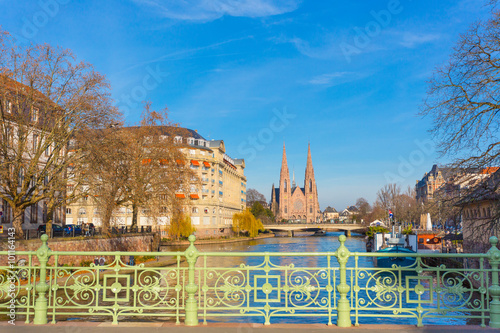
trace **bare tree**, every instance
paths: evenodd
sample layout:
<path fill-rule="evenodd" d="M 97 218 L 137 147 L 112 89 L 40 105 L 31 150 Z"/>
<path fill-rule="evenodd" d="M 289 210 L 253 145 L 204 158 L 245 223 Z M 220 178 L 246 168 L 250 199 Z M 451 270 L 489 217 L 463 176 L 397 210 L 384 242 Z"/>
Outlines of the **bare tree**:
<path fill-rule="evenodd" d="M 200 189 L 201 181 L 189 167 L 179 146 L 174 139 L 179 136 L 186 136 L 187 131 L 175 124 L 169 122 L 166 109 L 155 111 L 151 109 L 151 104 L 146 102 L 141 122 L 139 127 L 125 128 L 121 131 L 126 147 L 131 167 L 129 177 L 126 185 L 127 201 L 132 207 L 133 216 L 132 221 L 132 227 L 137 226 L 138 211 L 139 207 L 145 208 L 150 217 L 154 220 L 158 217 L 167 213 L 172 213 L 174 208 L 178 203 L 175 197 L 176 192 L 188 193 Z"/>
<path fill-rule="evenodd" d="M 0 142 L 0 197 L 11 207 L 8 213 L 12 218 L 17 237 L 24 237 L 22 226 L 25 208 L 35 209 L 41 202 L 48 204 L 47 211 L 53 211 L 65 202 L 64 194 L 67 182 L 67 168 L 79 158 L 79 154 L 68 150 L 68 145 L 72 137 L 77 130 L 100 127 L 115 115 L 115 110 L 111 105 L 109 95 L 109 85 L 103 76 L 95 71 L 90 64 L 76 61 L 74 55 L 69 51 L 47 45 L 30 45 L 25 47 L 17 46 L 8 33 L 0 31 L 0 132 L 2 138 Z"/>
<path fill-rule="evenodd" d="M 430 117 L 434 124 L 432 132 L 437 140 L 442 154 L 452 158 L 454 167 L 462 169 L 473 170 L 499 165 L 500 161 L 500 102 L 499 98 L 500 84 L 500 11 L 494 8 L 498 1 L 490 1 L 492 12 L 489 20 L 476 22 L 460 37 L 451 54 L 447 64 L 437 69 L 429 83 L 427 95 L 422 107 L 421 114 Z M 492 184 L 483 187 L 492 191 L 489 196 L 482 191 L 476 191 L 476 186 L 464 186 L 454 193 L 442 195 L 436 208 L 440 215 L 445 208 L 451 216 L 458 216 L 464 212 L 457 210 L 457 205 L 463 208 L 466 203 L 477 202 L 476 194 L 481 192 L 481 198 L 497 196 L 498 185 Z M 478 240 L 484 237 L 485 233 L 491 234 L 500 230 L 500 207 L 497 200 L 490 200 L 496 204 L 490 217 L 468 227 L 475 233 Z M 499 180 L 496 176 L 492 181 Z"/>
<path fill-rule="evenodd" d="M 500 144 L 498 134 L 500 122 L 500 103 L 499 98 L 500 78 L 500 13 L 496 10 L 488 21 L 475 23 L 466 33 L 462 34 L 446 65 L 436 70 L 433 77 L 429 82 L 427 96 L 422 107 L 421 114 L 432 118 L 434 125 L 432 132 L 438 140 L 441 152 L 455 158 L 455 165 L 463 167 L 479 167 L 499 164 Z"/>
<path fill-rule="evenodd" d="M 88 164 L 84 174 L 88 183 L 89 191 L 95 203 L 101 210 L 101 221 L 103 229 L 108 229 L 111 224 L 112 213 L 120 206 L 132 206 L 132 227 L 136 227 L 138 222 L 139 209 L 143 209 L 144 215 L 156 222 L 160 216 L 181 216 L 184 204 L 176 199 L 176 192 L 189 193 L 191 189 L 199 187 L 199 180 L 190 169 L 181 150 L 182 147 L 175 142 L 176 136 L 184 136 L 186 130 L 168 122 L 166 110 L 156 111 L 151 109 L 150 103 L 146 103 L 140 124 L 134 127 L 118 127 L 82 134 L 93 138 L 86 138 L 82 141 L 87 143 L 85 148 Z M 181 219 L 172 219 L 173 223 Z"/>
<path fill-rule="evenodd" d="M 362 198 L 358 198 L 356 202 L 356 208 L 358 208 L 360 218 L 366 220 L 368 216 L 368 215 L 371 211 L 372 210 L 370 205 L 366 199 L 361 197 Z"/>
<path fill-rule="evenodd" d="M 246 197 L 247 203 L 247 207 L 252 207 L 255 202 L 260 202 L 261 204 L 266 203 L 266 199 L 264 195 L 259 192 L 255 189 L 249 189 L 246 191 L 247 195 Z"/>

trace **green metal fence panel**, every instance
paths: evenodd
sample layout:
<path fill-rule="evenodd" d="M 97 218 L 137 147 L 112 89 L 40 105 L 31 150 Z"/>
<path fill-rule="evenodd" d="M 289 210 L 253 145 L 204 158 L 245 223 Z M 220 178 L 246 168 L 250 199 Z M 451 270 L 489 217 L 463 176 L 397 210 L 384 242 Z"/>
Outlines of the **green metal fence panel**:
<path fill-rule="evenodd" d="M 24 258 L 26 262 L 15 261 L 7 266 L 0 266 L 0 315 L 9 318 L 13 308 L 16 316 L 24 316 L 26 323 L 42 324 L 70 318 L 81 318 L 117 323 L 123 320 L 154 318 L 194 326 L 202 322 L 246 319 L 264 323 L 285 322 L 290 318 L 322 318 L 325 324 L 343 327 L 360 324 L 360 319 L 381 318 L 414 318 L 418 327 L 440 318 L 464 318 L 476 320 L 483 326 L 500 327 L 500 295 L 499 276 L 500 252 L 497 247 L 498 239 L 491 237 L 491 249 L 485 254 L 390 254 L 350 252 L 345 246 L 346 236 L 339 236 L 340 246 L 335 252 L 199 252 L 195 246 L 195 236 L 189 236 L 190 246 L 183 252 L 66 252 L 49 250 L 46 235 L 42 240 L 42 246 L 36 251 L 15 252 L 16 258 Z M 364 267 L 361 263 L 371 258 L 384 256 L 397 257 L 415 257 L 417 261 L 407 266 L 395 264 L 389 268 Z M 171 266 L 149 267 L 143 264 L 133 265 L 126 260 L 130 256 L 152 256 L 171 259 Z M 107 262 L 102 265 L 92 263 L 87 267 L 63 264 L 68 256 L 107 257 Z M 460 268 L 449 268 L 444 263 L 436 266 L 426 262 L 430 258 L 453 258 L 457 260 L 473 260 L 475 264 Z M 232 258 L 234 265 L 219 267 L 217 258 Z M 299 265 L 297 258 L 311 258 L 314 265 Z M 10 256 L 8 252 L 0 252 L 0 256 Z"/>

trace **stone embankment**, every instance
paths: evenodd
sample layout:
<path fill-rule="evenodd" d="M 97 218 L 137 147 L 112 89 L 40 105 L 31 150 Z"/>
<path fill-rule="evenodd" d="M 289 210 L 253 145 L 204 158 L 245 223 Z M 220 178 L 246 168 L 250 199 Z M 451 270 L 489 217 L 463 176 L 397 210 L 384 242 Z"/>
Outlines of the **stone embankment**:
<path fill-rule="evenodd" d="M 231 243 L 238 242 L 255 240 L 275 237 L 275 234 L 264 234 L 256 237 L 238 237 L 226 239 L 208 239 L 196 240 L 195 245 L 217 244 L 226 243 Z M 162 240 L 160 244 L 163 246 L 189 246 L 189 241 L 185 240 L 177 241 L 166 240 Z"/>
<path fill-rule="evenodd" d="M 49 239 L 48 244 L 49 248 L 53 251 L 90 252 L 112 252 L 116 251 L 125 252 L 147 252 L 156 251 L 159 247 L 159 237 L 152 234 L 146 235 L 131 235 L 112 237 L 85 237 Z M 42 244 L 40 239 L 35 239 L 31 240 L 15 240 L 16 261 L 29 258 L 25 255 L 21 255 L 17 252 L 26 251 L 36 251 Z M 78 257 L 70 256 L 58 256 L 58 266 L 65 264 L 79 266 L 82 261 L 93 261 L 95 256 L 87 256 L 83 255 Z M 0 255 L 0 266 L 7 265 L 8 256 Z M 8 242 L 0 242 L 0 251 L 8 251 Z M 49 260 L 48 265 L 54 265 L 56 257 L 52 256 Z M 112 258 L 110 257 L 105 259 L 108 263 Z M 37 262 L 36 255 L 33 259 Z"/>

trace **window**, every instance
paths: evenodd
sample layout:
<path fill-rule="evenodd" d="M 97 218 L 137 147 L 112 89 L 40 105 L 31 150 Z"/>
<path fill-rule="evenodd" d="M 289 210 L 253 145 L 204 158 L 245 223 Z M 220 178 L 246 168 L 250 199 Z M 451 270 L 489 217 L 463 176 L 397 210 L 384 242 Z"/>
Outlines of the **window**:
<path fill-rule="evenodd" d="M 33 135 L 33 139 L 32 141 L 33 146 L 32 148 L 34 153 L 37 149 L 38 145 L 38 135 L 36 134 Z"/>
<path fill-rule="evenodd" d="M 7 145 L 8 147 L 12 147 L 13 145 L 13 132 L 11 127 L 6 127 L 6 135 Z"/>
<path fill-rule="evenodd" d="M 209 209 L 208 208 L 204 208 L 204 213 L 207 214 L 209 213 Z"/>
<path fill-rule="evenodd" d="M 11 217 L 11 209 L 9 205 L 6 200 L 2 199 L 2 216 L 0 216 L 2 223 L 10 223 Z"/>
<path fill-rule="evenodd" d="M 180 136 L 176 136 L 174 139 L 174 143 L 182 143 L 182 137 Z"/>
<path fill-rule="evenodd" d="M 51 147 L 52 146 L 48 145 L 45 150 L 45 155 L 46 157 L 50 156 Z"/>
<path fill-rule="evenodd" d="M 21 167 L 19 171 L 18 180 L 18 184 L 21 185 L 23 184 L 24 180 L 24 169 Z"/>
<path fill-rule="evenodd" d="M 286 214 L 287 212 L 287 206 L 285 206 L 284 211 Z"/>
<path fill-rule="evenodd" d="M 39 118 L 39 109 L 35 107 L 32 107 L 31 117 L 31 121 L 33 122 L 37 122 Z"/>
<path fill-rule="evenodd" d="M 84 208 L 80 208 L 79 213 L 79 215 L 86 215 L 86 209 Z"/>
<path fill-rule="evenodd" d="M 312 207 L 310 207 L 310 213 L 312 213 Z"/>
<path fill-rule="evenodd" d="M 12 103 L 10 101 L 6 101 L 5 103 L 5 107 L 6 113 L 10 113 L 8 114 L 12 113 Z"/>
<path fill-rule="evenodd" d="M 30 206 L 30 223 L 35 224 L 38 222 L 38 205 L 36 204 Z"/>
<path fill-rule="evenodd" d="M 287 182 L 285 179 L 284 184 L 284 192 L 287 192 Z"/>
<path fill-rule="evenodd" d="M 193 207 L 192 209 L 192 213 L 198 213 L 199 211 L 197 207 Z"/>
<path fill-rule="evenodd" d="M 71 212 L 71 208 L 66 208 L 66 214 L 70 215 L 72 211 Z"/>
<path fill-rule="evenodd" d="M 309 192 L 312 192 L 312 180 L 309 180 Z"/>

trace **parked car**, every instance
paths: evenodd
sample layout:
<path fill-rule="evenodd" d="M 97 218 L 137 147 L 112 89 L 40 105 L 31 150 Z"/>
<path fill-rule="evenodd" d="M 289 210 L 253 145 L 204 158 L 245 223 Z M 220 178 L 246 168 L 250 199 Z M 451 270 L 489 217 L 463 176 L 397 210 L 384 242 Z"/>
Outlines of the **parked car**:
<path fill-rule="evenodd" d="M 64 228 L 64 234 L 69 236 L 78 235 L 82 235 L 82 230 L 80 226 L 79 225 L 71 224 L 66 224 Z M 74 232 L 73 230 L 74 228 Z"/>
<path fill-rule="evenodd" d="M 52 224 L 52 228 L 54 236 L 59 235 L 63 235 L 64 231 L 63 227 L 61 226 L 56 224 Z M 40 225 L 37 230 L 39 236 L 46 233 L 46 225 L 44 224 L 45 225 Z"/>

